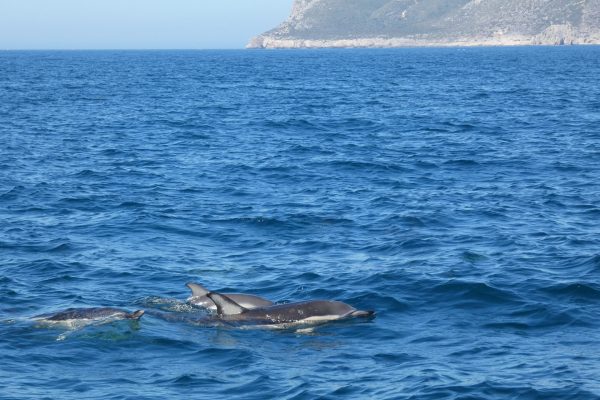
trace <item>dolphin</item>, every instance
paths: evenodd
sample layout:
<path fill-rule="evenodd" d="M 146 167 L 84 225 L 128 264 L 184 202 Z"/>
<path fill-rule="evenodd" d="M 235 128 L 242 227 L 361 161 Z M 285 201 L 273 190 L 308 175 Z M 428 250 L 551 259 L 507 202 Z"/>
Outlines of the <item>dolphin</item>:
<path fill-rule="evenodd" d="M 269 326 L 276 328 L 285 328 L 298 325 L 316 325 L 334 321 L 344 320 L 354 318 L 369 318 L 374 316 L 376 312 L 358 310 L 348 304 L 337 301 L 316 300 L 275 305 L 250 309 L 244 307 L 226 295 L 210 291 L 207 295 L 217 306 L 217 318 L 225 322 L 235 322 Z"/>
<path fill-rule="evenodd" d="M 192 295 L 187 300 L 187 302 L 193 305 L 215 311 L 217 310 L 217 305 L 206 295 L 211 292 L 199 284 L 190 282 L 185 285 L 192 291 Z M 229 294 L 224 294 L 238 304 L 247 309 L 271 306 L 272 302 L 258 296 L 248 294 L 233 293 Z"/>
<path fill-rule="evenodd" d="M 138 310 L 131 313 L 121 309 L 105 307 L 98 307 L 94 308 L 70 308 L 56 313 L 44 314 L 33 317 L 36 321 L 48 324 L 56 324 L 74 327 L 111 322 L 119 320 L 139 320 L 145 312 L 142 310 Z"/>

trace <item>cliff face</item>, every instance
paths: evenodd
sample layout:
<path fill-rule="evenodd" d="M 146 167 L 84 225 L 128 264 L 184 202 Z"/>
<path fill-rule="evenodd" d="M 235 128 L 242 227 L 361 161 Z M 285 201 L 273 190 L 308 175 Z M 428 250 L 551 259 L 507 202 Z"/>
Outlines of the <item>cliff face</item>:
<path fill-rule="evenodd" d="M 478 45 L 553 44 L 569 44 L 600 43 L 600 0 L 296 0 L 290 17 L 278 27 L 252 39 L 248 46 L 252 48 L 303 47 L 370 47 Z"/>

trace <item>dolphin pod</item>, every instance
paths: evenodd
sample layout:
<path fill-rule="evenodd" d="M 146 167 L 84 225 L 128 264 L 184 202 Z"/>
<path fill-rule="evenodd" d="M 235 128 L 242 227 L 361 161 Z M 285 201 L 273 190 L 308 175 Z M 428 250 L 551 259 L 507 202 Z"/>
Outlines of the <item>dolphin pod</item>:
<path fill-rule="evenodd" d="M 340 301 L 317 300 L 280 304 L 276 304 L 261 297 L 249 294 L 233 293 L 228 294 L 209 291 L 199 284 L 187 282 L 186 286 L 192 291 L 192 295 L 186 300 L 190 304 L 208 310 L 209 314 L 201 319 L 178 318 L 162 313 L 152 313 L 168 321 L 186 321 L 202 325 L 238 324 L 276 328 L 283 328 L 308 325 L 313 326 L 335 321 L 357 318 L 371 318 L 375 315 L 375 311 L 362 311 Z M 139 320 L 144 314 L 144 310 L 138 310 L 131 313 L 125 310 L 107 307 L 95 308 L 71 308 L 56 313 L 44 314 L 33 317 L 35 321 L 47 324 L 59 324 L 71 327 L 80 327 L 92 324 L 99 324 L 121 320 Z"/>

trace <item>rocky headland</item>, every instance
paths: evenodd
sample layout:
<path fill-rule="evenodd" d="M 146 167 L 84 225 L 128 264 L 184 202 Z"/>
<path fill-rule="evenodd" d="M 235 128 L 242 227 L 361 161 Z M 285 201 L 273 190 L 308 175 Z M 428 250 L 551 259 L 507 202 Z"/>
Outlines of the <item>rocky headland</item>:
<path fill-rule="evenodd" d="M 600 0 L 295 0 L 291 14 L 288 19 L 277 27 L 252 39 L 247 48 L 323 48 L 380 47 L 540 45 L 600 44 Z"/>

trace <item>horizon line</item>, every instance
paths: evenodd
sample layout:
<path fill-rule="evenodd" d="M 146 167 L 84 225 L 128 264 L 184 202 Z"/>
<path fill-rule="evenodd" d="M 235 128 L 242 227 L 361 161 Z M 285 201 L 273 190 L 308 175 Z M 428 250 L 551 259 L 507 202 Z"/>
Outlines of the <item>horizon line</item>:
<path fill-rule="evenodd" d="M 248 49 L 244 47 L 208 48 L 110 48 L 106 48 L 13 48 L 15 49 L 9 48 L 0 49 L 0 51 L 204 51 L 217 50 L 221 51 L 226 50 L 256 50 L 254 49 Z"/>
<path fill-rule="evenodd" d="M 4 49 L 0 48 L 0 52 L 29 52 L 60 51 L 69 52 L 86 51 L 90 52 L 117 51 L 158 51 L 247 51 L 266 51 L 289 50 L 301 51 L 310 50 L 382 50 L 405 49 L 429 49 L 427 48 L 456 49 L 487 48 L 515 48 L 532 47 L 536 48 L 551 47 L 563 48 L 580 47 L 600 47 L 600 44 L 577 44 L 562 46 L 548 44 L 542 45 L 526 44 L 528 45 L 489 45 L 467 46 L 425 46 L 371 47 L 325 47 L 303 48 L 251 48 L 243 47 L 211 48 L 26 48 Z"/>

